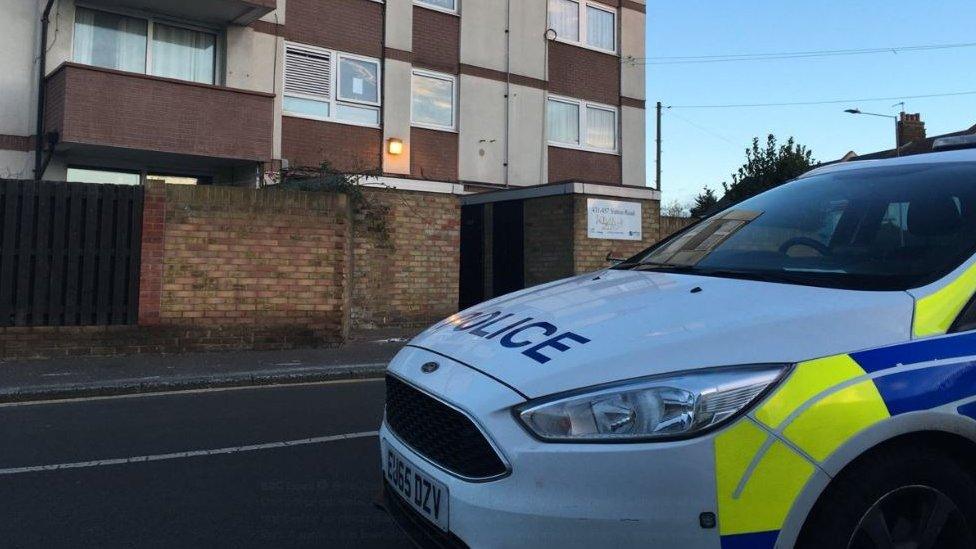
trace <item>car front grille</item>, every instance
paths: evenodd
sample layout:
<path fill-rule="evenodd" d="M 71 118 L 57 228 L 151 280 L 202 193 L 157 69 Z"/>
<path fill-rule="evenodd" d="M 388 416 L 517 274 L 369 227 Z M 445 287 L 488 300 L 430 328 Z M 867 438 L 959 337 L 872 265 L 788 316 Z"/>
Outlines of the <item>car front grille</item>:
<path fill-rule="evenodd" d="M 386 420 L 389 427 L 401 441 L 432 462 L 450 472 L 467 479 L 484 480 L 504 475 L 507 471 L 505 464 L 473 421 L 457 410 L 388 374 L 386 378 Z"/>

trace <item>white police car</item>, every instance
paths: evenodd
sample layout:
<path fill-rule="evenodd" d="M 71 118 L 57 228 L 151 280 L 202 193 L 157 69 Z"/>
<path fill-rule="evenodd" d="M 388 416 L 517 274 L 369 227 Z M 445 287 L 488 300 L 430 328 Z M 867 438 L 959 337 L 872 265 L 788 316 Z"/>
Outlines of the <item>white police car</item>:
<path fill-rule="evenodd" d="M 413 538 L 431 546 L 456 547 L 876 548 L 976 548 L 976 262 L 976 150 L 958 150 L 880 161 L 848 162 L 825 167 L 711 217 L 613 268 L 540 286 L 489 301 L 435 325 L 414 339 L 388 366 L 386 416 L 380 432 L 386 506 Z"/>

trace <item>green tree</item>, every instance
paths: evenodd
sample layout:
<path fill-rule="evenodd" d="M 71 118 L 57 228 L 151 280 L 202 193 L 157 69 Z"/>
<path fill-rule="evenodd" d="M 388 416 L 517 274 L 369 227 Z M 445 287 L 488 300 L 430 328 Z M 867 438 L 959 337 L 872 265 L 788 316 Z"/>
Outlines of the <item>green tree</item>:
<path fill-rule="evenodd" d="M 811 151 L 804 146 L 796 144 L 791 136 L 785 144 L 778 145 L 776 137 L 771 134 L 767 136 L 765 147 L 760 147 L 760 138 L 754 138 L 751 149 L 746 149 L 746 163 L 732 175 L 732 183 L 723 183 L 727 199 L 735 203 L 780 185 L 808 171 L 815 163 Z"/>
<path fill-rule="evenodd" d="M 707 213 L 711 208 L 717 204 L 718 200 L 716 193 L 710 188 L 706 186 L 700 194 L 694 198 L 694 202 L 690 209 L 690 215 L 693 217 L 701 217 Z"/>

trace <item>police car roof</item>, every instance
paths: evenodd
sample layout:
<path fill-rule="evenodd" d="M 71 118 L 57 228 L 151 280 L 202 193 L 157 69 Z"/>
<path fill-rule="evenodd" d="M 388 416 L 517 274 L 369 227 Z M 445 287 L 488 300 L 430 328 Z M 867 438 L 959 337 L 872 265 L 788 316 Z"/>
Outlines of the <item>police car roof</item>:
<path fill-rule="evenodd" d="M 836 163 L 814 169 L 804 174 L 800 178 L 804 178 L 816 175 L 861 169 L 879 167 L 903 166 L 938 163 L 963 162 L 976 162 L 976 148 L 938 152 L 934 152 L 901 157 L 873 160 L 854 160 Z"/>

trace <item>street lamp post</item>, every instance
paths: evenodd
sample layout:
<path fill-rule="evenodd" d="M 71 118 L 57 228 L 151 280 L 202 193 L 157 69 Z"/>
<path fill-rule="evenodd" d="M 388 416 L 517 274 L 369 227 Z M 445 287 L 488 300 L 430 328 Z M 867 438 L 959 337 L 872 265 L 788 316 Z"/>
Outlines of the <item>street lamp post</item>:
<path fill-rule="evenodd" d="M 843 112 L 856 115 L 866 115 L 889 118 L 895 121 L 895 149 L 896 156 L 900 156 L 898 126 L 899 116 L 875 113 L 863 112 L 858 109 L 847 109 Z"/>

